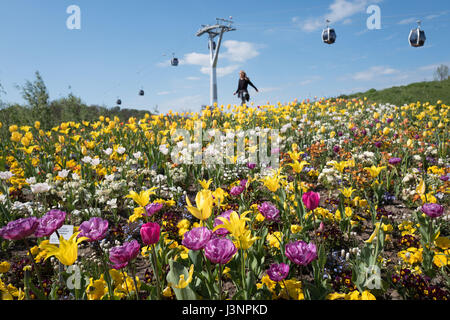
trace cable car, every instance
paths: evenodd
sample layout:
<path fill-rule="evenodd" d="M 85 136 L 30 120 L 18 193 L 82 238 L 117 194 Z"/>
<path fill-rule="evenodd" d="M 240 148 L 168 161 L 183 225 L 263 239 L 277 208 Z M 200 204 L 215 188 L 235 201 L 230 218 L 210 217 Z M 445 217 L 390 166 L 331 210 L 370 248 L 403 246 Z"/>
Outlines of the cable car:
<path fill-rule="evenodd" d="M 213 43 L 213 49 L 215 52 L 216 48 L 216 42 L 215 41 L 211 42 Z M 210 49 L 210 45 L 208 42 L 208 49 Z"/>
<path fill-rule="evenodd" d="M 323 42 L 332 45 L 330 44 L 334 44 L 336 40 L 336 33 L 334 29 L 329 27 L 328 23 L 331 21 L 327 20 L 327 27 L 323 30 L 322 37 Z"/>
<path fill-rule="evenodd" d="M 174 57 L 171 59 L 171 65 L 174 66 L 178 66 L 179 62 L 178 58 Z"/>
<path fill-rule="evenodd" d="M 116 102 L 117 105 L 121 105 L 122 103 L 121 99 L 118 99 Z"/>
<path fill-rule="evenodd" d="M 142 88 L 139 92 L 140 97 L 141 96 L 144 96 L 145 94 L 144 90 Z"/>
<path fill-rule="evenodd" d="M 421 21 L 418 21 L 418 26 L 416 29 L 412 29 L 409 35 L 408 41 L 409 39 L 410 46 L 415 47 L 420 47 L 424 46 L 426 40 L 426 36 L 424 31 L 420 29 Z"/>

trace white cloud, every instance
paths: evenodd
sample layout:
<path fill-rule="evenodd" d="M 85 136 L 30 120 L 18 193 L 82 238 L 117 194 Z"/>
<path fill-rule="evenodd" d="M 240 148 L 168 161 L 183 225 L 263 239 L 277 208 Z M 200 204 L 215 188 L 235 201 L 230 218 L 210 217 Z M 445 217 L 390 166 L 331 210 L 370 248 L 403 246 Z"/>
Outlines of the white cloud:
<path fill-rule="evenodd" d="M 262 47 L 253 43 L 233 40 L 228 40 L 223 43 L 223 47 L 227 49 L 222 55 L 222 57 L 229 60 L 229 61 L 242 63 L 253 58 L 257 57 L 260 53 L 257 49 Z"/>
<path fill-rule="evenodd" d="M 223 48 L 221 48 L 221 52 L 219 58 L 220 61 L 225 61 L 225 66 L 217 68 L 217 76 L 222 77 L 232 73 L 239 69 L 243 63 L 258 56 L 260 54 L 259 49 L 264 46 L 253 43 L 233 40 L 228 40 L 223 42 Z M 188 65 L 197 65 L 201 67 L 200 72 L 204 74 L 210 74 L 210 55 L 196 52 L 185 54 L 184 58 L 179 62 Z M 227 61 L 232 64 L 226 65 Z"/>
<path fill-rule="evenodd" d="M 304 86 L 312 83 L 318 81 L 319 81 L 323 78 L 320 76 L 314 76 L 312 77 L 304 80 L 299 83 L 302 86 Z"/>
<path fill-rule="evenodd" d="M 170 91 L 161 91 L 163 92 L 159 92 L 156 94 L 160 96 L 163 95 L 167 95 L 171 93 Z"/>
<path fill-rule="evenodd" d="M 374 66 L 367 70 L 360 72 L 355 73 L 352 77 L 353 80 L 360 81 L 370 81 L 383 76 L 387 76 L 397 74 L 399 71 L 395 69 L 389 67 L 379 66 Z"/>
<path fill-rule="evenodd" d="M 327 19 L 331 21 L 331 23 L 336 23 L 342 21 L 346 24 L 351 23 L 350 17 L 356 14 L 361 12 L 365 12 L 368 5 L 380 2 L 382 0 L 335 0 L 329 7 L 328 13 L 320 17 L 314 18 L 309 18 L 303 21 L 301 21 L 299 17 L 294 17 L 292 20 L 293 23 L 297 25 L 303 30 L 307 32 L 312 32 L 324 27 L 325 23 Z"/>
<path fill-rule="evenodd" d="M 187 79 L 185 80 L 196 81 L 202 79 L 200 77 L 190 76 L 185 78 Z"/>
<path fill-rule="evenodd" d="M 402 25 L 407 24 L 411 24 L 417 22 L 418 19 L 413 17 L 414 18 L 410 18 L 404 19 L 398 22 L 398 24 Z"/>

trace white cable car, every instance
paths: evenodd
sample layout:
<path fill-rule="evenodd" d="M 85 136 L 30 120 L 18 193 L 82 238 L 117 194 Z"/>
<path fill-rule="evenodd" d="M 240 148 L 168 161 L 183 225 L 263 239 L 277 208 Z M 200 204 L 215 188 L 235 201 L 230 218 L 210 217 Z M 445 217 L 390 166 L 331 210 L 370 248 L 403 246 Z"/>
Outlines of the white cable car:
<path fill-rule="evenodd" d="M 420 19 L 418 22 L 417 20 L 418 26 L 416 29 L 412 29 L 410 33 L 408 39 L 411 47 L 420 47 L 424 46 L 426 40 L 426 36 L 424 31 L 420 28 L 421 23 Z"/>
<path fill-rule="evenodd" d="M 329 27 L 329 20 L 326 20 L 327 24 L 327 27 L 323 30 L 322 37 L 323 42 L 332 45 L 330 44 L 334 44 L 336 40 L 336 33 L 334 29 Z"/>

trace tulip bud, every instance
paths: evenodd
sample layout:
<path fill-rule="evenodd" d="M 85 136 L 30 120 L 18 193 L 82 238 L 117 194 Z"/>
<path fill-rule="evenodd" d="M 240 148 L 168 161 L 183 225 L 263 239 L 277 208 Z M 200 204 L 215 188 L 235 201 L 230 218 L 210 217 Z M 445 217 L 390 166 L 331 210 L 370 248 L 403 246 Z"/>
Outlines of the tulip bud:
<path fill-rule="evenodd" d="M 148 245 L 152 245 L 157 243 L 159 241 L 160 235 L 160 228 L 159 224 L 150 222 L 143 225 L 142 226 L 140 230 L 141 237 L 144 244 L 148 246 Z"/>

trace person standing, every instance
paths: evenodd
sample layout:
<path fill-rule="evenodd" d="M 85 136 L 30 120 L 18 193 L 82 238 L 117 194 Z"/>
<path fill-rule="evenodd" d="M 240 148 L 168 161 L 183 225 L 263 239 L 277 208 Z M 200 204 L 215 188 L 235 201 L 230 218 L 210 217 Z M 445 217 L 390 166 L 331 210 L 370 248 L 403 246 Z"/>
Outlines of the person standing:
<path fill-rule="evenodd" d="M 260 92 L 258 90 L 253 84 L 247 76 L 245 72 L 241 70 L 239 74 L 240 76 L 238 86 L 238 88 L 234 94 L 234 95 L 238 94 L 238 96 L 241 100 L 242 105 L 249 101 L 250 100 L 250 96 L 248 92 L 248 85 L 252 86 L 256 91 L 256 92 Z"/>

